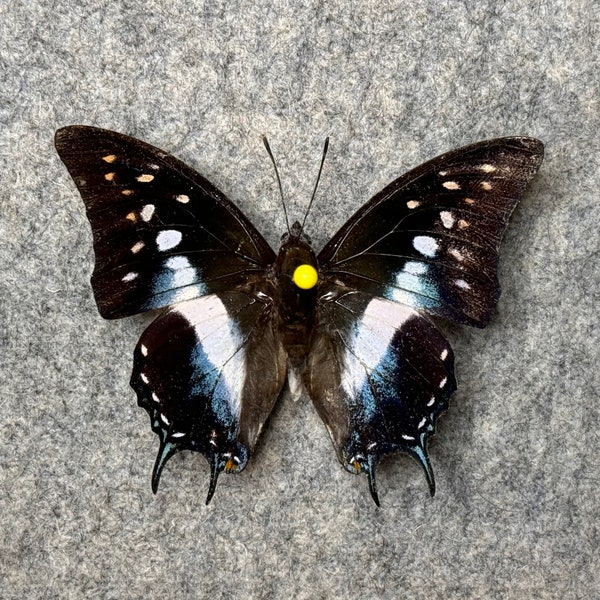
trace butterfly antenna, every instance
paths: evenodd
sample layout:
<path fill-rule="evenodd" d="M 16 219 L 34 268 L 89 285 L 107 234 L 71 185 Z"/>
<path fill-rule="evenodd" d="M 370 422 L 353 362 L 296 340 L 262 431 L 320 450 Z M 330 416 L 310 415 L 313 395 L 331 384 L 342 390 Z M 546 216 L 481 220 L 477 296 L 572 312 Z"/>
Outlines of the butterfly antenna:
<path fill-rule="evenodd" d="M 325 160 L 327 154 L 329 143 L 329 137 L 327 137 L 325 141 L 324 146 L 321 162 L 313 192 L 313 193 L 303 219 L 301 227 L 301 231 L 303 231 L 306 220 L 309 213 L 311 209 L 316 194 L 322 171 Z"/>
<path fill-rule="evenodd" d="M 275 172 L 282 202 L 283 210 L 284 214 L 288 233 L 290 233 L 290 226 L 286 207 L 284 197 L 281 181 L 277 166 L 272 152 L 267 139 L 265 135 L 262 135 L 262 140 L 265 147 L 272 162 Z"/>

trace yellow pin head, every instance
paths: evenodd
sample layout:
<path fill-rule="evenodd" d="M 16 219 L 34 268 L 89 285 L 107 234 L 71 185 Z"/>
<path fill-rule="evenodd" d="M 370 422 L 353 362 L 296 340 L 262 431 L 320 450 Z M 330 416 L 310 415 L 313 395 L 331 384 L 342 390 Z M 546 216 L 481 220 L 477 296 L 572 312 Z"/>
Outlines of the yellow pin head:
<path fill-rule="evenodd" d="M 318 278 L 318 274 L 315 268 L 308 264 L 302 264 L 295 269 L 292 278 L 293 282 L 300 288 L 305 290 L 312 289 L 317 284 Z"/>

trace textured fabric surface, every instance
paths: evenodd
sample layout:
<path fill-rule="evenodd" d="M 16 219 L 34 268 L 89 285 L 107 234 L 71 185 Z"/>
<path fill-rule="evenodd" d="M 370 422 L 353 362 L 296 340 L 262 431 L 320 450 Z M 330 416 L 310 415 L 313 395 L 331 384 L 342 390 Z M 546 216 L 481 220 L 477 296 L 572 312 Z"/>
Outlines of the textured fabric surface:
<path fill-rule="evenodd" d="M 498 598 L 600 598 L 600 483 L 598 419 L 599 187 L 599 6 L 595 0 L 533 2 L 529 0 L 328 2 L 139 0 L 13 0 L 0 3 L 0 423 L 0 598 L 355 598 L 365 599 Z M 249 467 L 239 476 L 222 476 L 211 506 L 203 506 L 210 472 L 202 456 L 183 453 L 169 461 L 156 497 L 150 491 L 150 474 L 158 442 L 128 385 L 133 349 L 150 316 L 105 322 L 97 313 L 88 279 L 93 267 L 91 235 L 80 197 L 52 146 L 55 128 L 76 123 L 97 125 L 133 135 L 174 153 L 214 182 L 253 220 L 274 247 L 285 225 L 273 173 L 259 136 L 267 133 L 278 160 L 292 218 L 302 215 L 312 189 L 324 138 L 331 135 L 331 148 L 307 231 L 319 248 L 362 203 L 402 172 L 446 150 L 483 139 L 506 135 L 532 135 L 546 143 L 546 161 L 513 217 L 503 247 L 499 276 L 504 291 L 492 322 L 484 331 L 449 324 L 444 327 L 457 357 L 458 390 L 429 447 L 438 493 L 430 500 L 421 470 L 408 456 L 386 460 L 379 468 L 381 510 L 372 504 L 364 477 L 352 477 L 338 464 L 326 431 L 307 398 L 282 397 Z"/>

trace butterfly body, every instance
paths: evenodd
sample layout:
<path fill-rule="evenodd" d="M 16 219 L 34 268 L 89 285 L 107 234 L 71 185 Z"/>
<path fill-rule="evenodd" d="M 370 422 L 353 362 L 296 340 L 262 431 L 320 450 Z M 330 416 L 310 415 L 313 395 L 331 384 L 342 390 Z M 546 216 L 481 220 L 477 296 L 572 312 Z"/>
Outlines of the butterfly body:
<path fill-rule="evenodd" d="M 181 449 L 202 452 L 212 468 L 207 502 L 212 498 L 219 473 L 243 471 L 254 450 L 262 429 L 286 383 L 294 394 L 302 383 L 330 434 L 339 461 L 351 473 L 366 473 L 373 499 L 379 504 L 374 468 L 384 456 L 400 452 L 409 454 L 422 466 L 433 496 L 435 485 L 426 443 L 456 387 L 453 350 L 428 315 L 482 327 L 489 321 L 500 292 L 496 274 L 499 245 L 512 211 L 543 158 L 543 144 L 531 138 L 501 138 L 458 149 L 425 163 L 390 184 L 361 208 L 317 255 L 299 222 L 288 228 L 277 255 L 244 215 L 211 183 L 169 154 L 133 138 L 93 127 L 73 126 L 57 131 L 55 146 L 81 192 L 93 231 L 96 262 L 92 283 L 99 310 L 108 319 L 150 310 L 164 309 L 143 333 L 135 350 L 131 384 L 161 441 L 151 483 L 155 492 L 166 460 Z"/>

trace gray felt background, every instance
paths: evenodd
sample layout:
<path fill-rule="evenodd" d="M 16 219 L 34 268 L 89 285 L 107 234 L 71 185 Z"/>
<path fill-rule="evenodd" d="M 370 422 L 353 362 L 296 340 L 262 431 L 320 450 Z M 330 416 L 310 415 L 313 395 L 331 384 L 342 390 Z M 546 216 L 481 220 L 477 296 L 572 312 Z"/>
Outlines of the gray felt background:
<path fill-rule="evenodd" d="M 0 7 L 0 385 L 0 597 L 5 598 L 485 598 L 600 598 L 598 422 L 599 156 L 599 4 L 594 0 L 535 2 L 530 0 L 329 2 L 136 0 L 2 0 Z M 500 271 L 503 293 L 495 318 L 485 331 L 450 325 L 445 328 L 456 353 L 459 388 L 429 448 L 439 490 L 431 500 L 419 467 L 403 455 L 382 463 L 378 473 L 383 508 L 373 506 L 364 477 L 352 477 L 337 463 L 326 431 L 306 397 L 281 399 L 254 458 L 242 476 L 223 476 L 212 504 L 204 507 L 209 471 L 202 455 L 179 454 L 168 463 L 157 497 L 150 491 L 150 475 L 158 441 L 128 385 L 133 347 L 150 317 L 105 322 L 97 313 L 89 283 L 93 262 L 91 235 L 80 197 L 52 145 L 55 128 L 74 123 L 94 124 L 131 134 L 174 153 L 206 175 L 230 196 L 276 246 L 284 223 L 273 172 L 259 137 L 266 132 L 278 159 L 292 215 L 301 216 L 310 195 L 324 138 L 331 135 L 331 146 L 309 231 L 318 247 L 371 195 L 409 168 L 456 146 L 501 135 L 528 134 L 544 140 L 548 157 L 513 218 L 504 243 Z"/>

